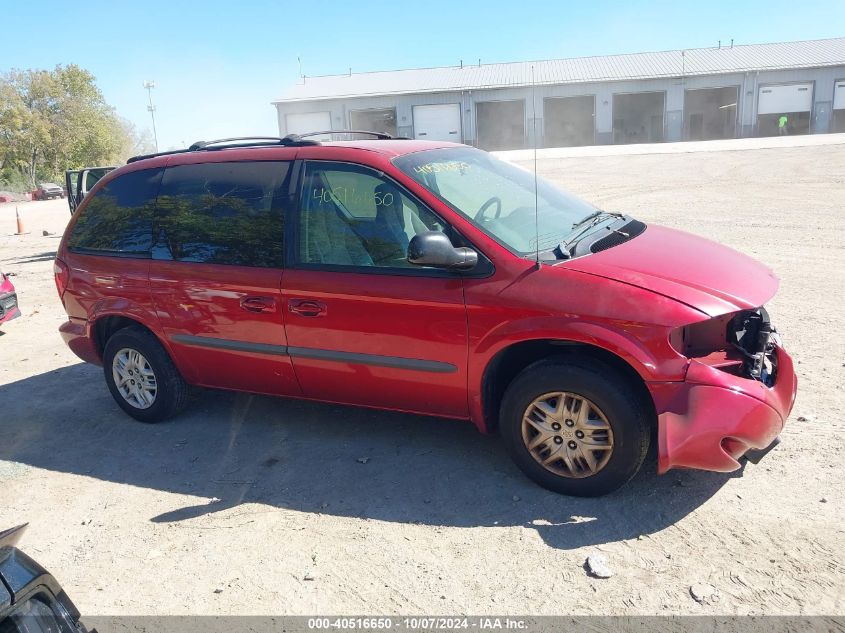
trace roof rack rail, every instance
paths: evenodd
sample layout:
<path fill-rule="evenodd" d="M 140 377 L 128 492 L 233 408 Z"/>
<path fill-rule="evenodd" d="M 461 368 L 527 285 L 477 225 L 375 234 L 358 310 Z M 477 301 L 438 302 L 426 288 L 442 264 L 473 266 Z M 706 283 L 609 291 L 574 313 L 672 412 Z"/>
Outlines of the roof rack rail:
<path fill-rule="evenodd" d="M 207 141 L 197 141 L 187 148 L 135 156 L 128 159 L 126 164 L 154 157 L 201 151 L 210 151 L 236 147 L 286 146 L 309 145 L 318 145 L 318 141 L 308 140 L 300 140 L 293 135 L 285 137 L 255 136 L 226 138 Z"/>
<path fill-rule="evenodd" d="M 200 151 L 211 151 L 236 147 L 291 146 L 300 146 L 321 145 L 320 141 L 308 138 L 316 136 L 353 135 L 368 135 L 380 140 L 407 140 L 407 137 L 395 137 L 387 133 L 359 130 L 332 130 L 295 134 L 289 134 L 285 137 L 261 136 L 234 137 L 207 141 L 197 141 L 185 149 L 172 150 L 135 156 L 128 159 L 127 164 L 155 157 Z"/>
<path fill-rule="evenodd" d="M 192 144 L 186 151 L 212 150 L 221 148 L 216 146 L 230 147 L 235 146 L 251 146 L 280 145 L 287 146 L 295 144 L 297 141 L 289 136 L 285 137 L 261 136 L 251 136 L 247 137 L 235 137 L 220 139 L 209 141 L 198 141 Z"/>
<path fill-rule="evenodd" d="M 142 160 L 162 156 L 178 154 L 187 152 L 187 149 L 182 149 L 178 150 L 172 150 L 160 152 L 138 155 L 128 158 L 126 162 L 128 164 Z"/>

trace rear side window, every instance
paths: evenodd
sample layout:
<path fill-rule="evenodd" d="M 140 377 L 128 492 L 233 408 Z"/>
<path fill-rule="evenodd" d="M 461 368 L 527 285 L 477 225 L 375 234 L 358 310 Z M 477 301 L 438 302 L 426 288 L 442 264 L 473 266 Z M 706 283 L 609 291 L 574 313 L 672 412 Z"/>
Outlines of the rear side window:
<path fill-rule="evenodd" d="M 154 259 L 261 267 L 280 267 L 283 263 L 284 212 L 289 200 L 287 189 L 290 163 L 275 161 L 211 163 L 170 167 L 165 172 L 158 198 L 159 217 L 152 253 Z"/>
<path fill-rule="evenodd" d="M 152 169 L 131 172 L 115 178 L 94 194 L 81 214 L 68 241 L 70 250 L 124 256 L 149 257 L 153 238 L 153 227 L 156 210 L 156 197 L 164 169 Z"/>

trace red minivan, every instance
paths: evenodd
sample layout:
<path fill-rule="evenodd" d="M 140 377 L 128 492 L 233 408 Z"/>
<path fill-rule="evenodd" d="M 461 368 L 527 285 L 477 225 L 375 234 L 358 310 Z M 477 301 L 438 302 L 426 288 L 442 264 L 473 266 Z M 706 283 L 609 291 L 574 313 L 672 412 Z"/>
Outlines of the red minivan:
<path fill-rule="evenodd" d="M 774 445 L 793 404 L 797 386 L 792 364 L 763 306 L 779 285 L 772 271 L 752 259 L 702 238 L 598 209 L 485 152 L 463 145 L 395 139 L 378 134 L 374 140 L 320 142 L 299 136 L 198 143 L 186 150 L 136 158 L 102 178 L 85 198 L 66 229 L 55 263 L 56 285 L 69 318 L 59 329 L 70 348 L 83 360 L 103 365 L 106 382 L 119 407 L 141 422 L 159 422 L 184 408 L 192 385 L 468 419 L 484 433 L 498 429 L 518 466 L 539 485 L 570 495 L 599 495 L 617 488 L 638 472 L 651 441 L 656 441 L 659 473 L 675 467 L 735 471 L 742 456 L 755 461 Z"/>

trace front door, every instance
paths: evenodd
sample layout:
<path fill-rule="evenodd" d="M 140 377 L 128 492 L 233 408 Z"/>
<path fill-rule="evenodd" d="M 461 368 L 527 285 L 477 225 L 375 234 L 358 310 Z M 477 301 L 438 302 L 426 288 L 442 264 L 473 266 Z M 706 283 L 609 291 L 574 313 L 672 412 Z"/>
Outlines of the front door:
<path fill-rule="evenodd" d="M 321 161 L 306 162 L 300 193 L 299 219 L 290 232 L 289 263 L 283 282 L 288 350 L 305 396 L 317 399 L 456 417 L 467 417 L 467 322 L 461 278 L 456 274 L 409 264 L 406 259 L 408 243 L 419 231 L 449 230 L 439 218 L 391 180 L 363 166 Z"/>
<path fill-rule="evenodd" d="M 199 385 L 278 395 L 301 395 L 286 348 L 281 290 L 285 207 L 288 197 L 290 163 L 281 161 L 182 164 L 166 168 L 157 199 L 158 225 L 154 228 L 150 284 L 160 323 L 179 366 Z"/>

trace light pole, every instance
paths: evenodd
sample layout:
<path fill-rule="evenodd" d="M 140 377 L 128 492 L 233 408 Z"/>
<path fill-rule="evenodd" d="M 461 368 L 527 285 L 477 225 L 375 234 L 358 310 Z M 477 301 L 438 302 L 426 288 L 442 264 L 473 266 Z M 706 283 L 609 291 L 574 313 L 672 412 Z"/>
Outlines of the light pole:
<path fill-rule="evenodd" d="M 149 104 L 147 108 L 151 115 L 153 130 L 156 152 L 158 152 L 158 145 L 156 128 L 155 121 L 155 107 L 153 104 L 151 96 L 151 91 L 155 86 L 155 82 L 151 80 L 145 80 L 143 86 L 148 92 Z"/>

